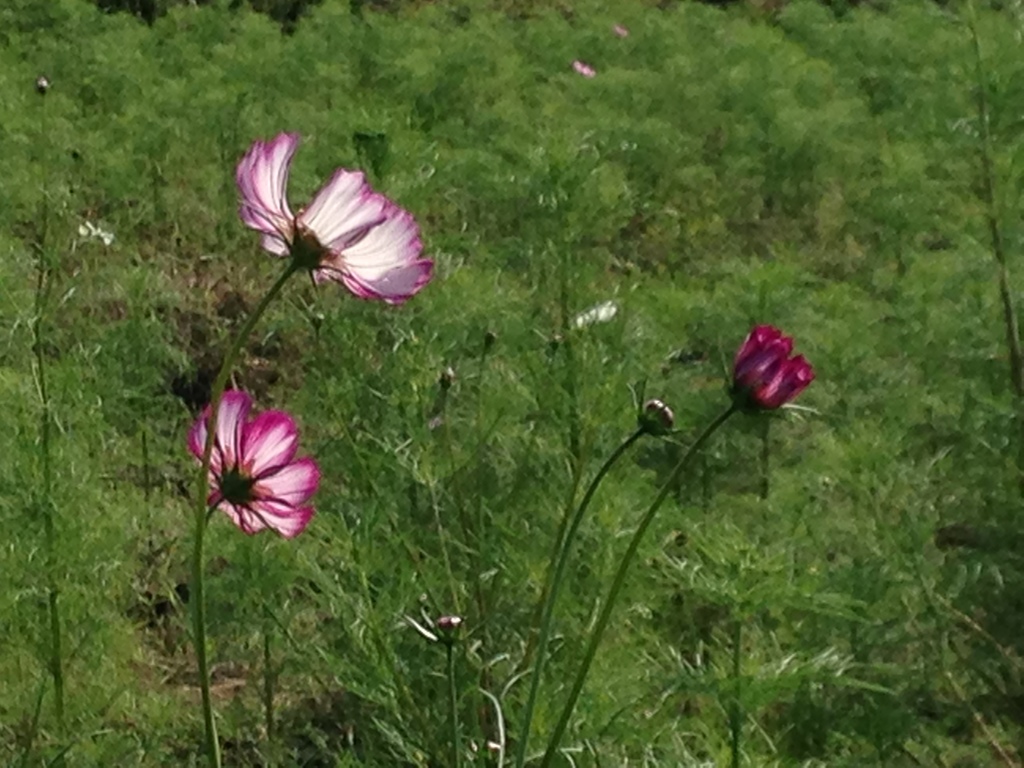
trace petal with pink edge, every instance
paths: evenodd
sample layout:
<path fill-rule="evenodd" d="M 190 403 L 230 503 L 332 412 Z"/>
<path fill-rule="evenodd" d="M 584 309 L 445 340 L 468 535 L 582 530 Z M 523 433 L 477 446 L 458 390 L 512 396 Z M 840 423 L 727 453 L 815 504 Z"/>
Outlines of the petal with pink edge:
<path fill-rule="evenodd" d="M 343 281 L 355 294 L 364 298 L 377 298 L 393 303 L 401 303 L 419 291 L 432 277 L 433 261 L 419 258 L 422 248 L 418 226 L 410 213 L 392 204 L 387 208 L 387 218 L 383 223 L 369 231 L 364 238 L 345 249 L 340 255 L 340 260 L 332 259 L 326 266 L 328 270 L 337 269 Z"/>
<path fill-rule="evenodd" d="M 298 441 L 298 432 L 293 419 L 286 413 L 279 411 L 265 411 L 259 415 L 246 426 L 242 448 L 243 464 L 252 475 L 258 477 L 268 471 L 279 468 L 289 463 L 295 455 Z"/>
<path fill-rule="evenodd" d="M 341 280 L 351 292 L 360 298 L 382 300 L 390 304 L 400 304 L 412 297 L 431 280 L 433 269 L 433 262 L 429 260 L 420 260 L 408 266 L 394 268 L 371 281 L 362 280 L 352 274 L 342 274 Z"/>
<path fill-rule="evenodd" d="M 273 252 L 278 253 L 283 243 L 287 253 L 287 244 L 293 235 L 293 217 L 286 196 L 286 191 L 291 161 L 299 142 L 299 135 L 283 133 L 268 142 L 256 141 L 240 162 L 236 172 L 236 181 L 242 198 L 239 213 L 243 223 L 265 235 L 264 248 L 270 241 L 275 246 Z"/>
<path fill-rule="evenodd" d="M 305 529 L 315 513 L 314 507 L 297 507 L 261 501 L 253 503 L 251 514 L 259 517 L 262 524 L 273 529 L 284 538 L 293 538 L 299 534 Z"/>
<path fill-rule="evenodd" d="M 253 487 L 253 491 L 258 500 L 294 506 L 305 503 L 317 490 L 320 479 L 319 467 L 312 458 L 304 458 L 283 467 L 272 474 L 258 480 Z"/>
<path fill-rule="evenodd" d="M 225 513 L 240 530 L 249 535 L 253 535 L 268 527 L 262 515 L 254 514 L 253 510 L 243 506 L 237 506 L 227 502 L 222 502 L 218 508 Z"/>
<path fill-rule="evenodd" d="M 248 394 L 239 390 L 229 390 L 224 393 L 218 410 L 216 432 L 215 437 L 216 445 L 223 457 L 224 466 L 234 466 L 242 456 L 242 442 L 246 427 L 246 422 L 252 402 Z"/>
<path fill-rule="evenodd" d="M 339 168 L 328 182 L 316 194 L 308 206 L 299 214 L 298 223 L 313 233 L 321 245 L 330 250 L 339 250 L 355 239 L 361 238 L 368 229 L 375 226 L 384 220 L 388 203 L 384 197 L 373 192 L 367 182 L 363 173 Z"/>
<path fill-rule="evenodd" d="M 207 408 L 195 421 L 189 431 L 188 436 L 188 450 L 201 462 L 203 456 L 207 434 L 207 428 L 206 424 L 209 414 L 209 408 Z"/>

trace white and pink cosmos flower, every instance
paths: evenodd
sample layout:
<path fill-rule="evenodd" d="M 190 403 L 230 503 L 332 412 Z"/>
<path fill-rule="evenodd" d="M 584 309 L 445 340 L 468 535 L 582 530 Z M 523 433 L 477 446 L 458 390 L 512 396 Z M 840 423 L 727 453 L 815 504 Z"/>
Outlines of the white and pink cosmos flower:
<path fill-rule="evenodd" d="M 433 261 L 421 257 L 422 245 L 418 226 L 411 214 L 371 188 L 362 172 L 338 168 L 330 179 L 297 215 L 292 213 L 286 195 L 291 162 L 300 140 L 298 134 L 282 133 L 271 140 L 254 142 L 237 167 L 236 180 L 241 195 L 240 216 L 245 225 L 261 234 L 261 247 L 276 256 L 289 256 L 311 272 L 315 282 L 334 281 L 343 283 L 355 296 L 398 304 L 412 297 L 432 278 Z"/>
<path fill-rule="evenodd" d="M 309 502 L 319 485 L 320 470 L 312 458 L 295 459 L 298 441 L 298 430 L 292 417 L 285 412 L 270 410 L 250 418 L 252 399 L 244 391 L 230 390 L 223 395 L 218 412 L 210 465 L 208 506 L 222 510 L 244 532 L 251 535 L 269 527 L 285 538 L 293 538 L 304 530 L 315 513 Z M 205 447 L 210 410 L 209 405 L 190 430 L 188 437 L 188 449 L 201 463 Z"/>

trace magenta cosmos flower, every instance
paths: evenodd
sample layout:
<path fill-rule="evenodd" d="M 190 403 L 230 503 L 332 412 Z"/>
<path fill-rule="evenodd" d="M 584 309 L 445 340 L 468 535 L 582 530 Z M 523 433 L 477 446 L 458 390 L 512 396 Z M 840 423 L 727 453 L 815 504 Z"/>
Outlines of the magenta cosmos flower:
<path fill-rule="evenodd" d="M 433 261 L 420 257 L 422 245 L 417 224 L 410 214 L 370 187 L 363 173 L 340 168 L 297 215 L 293 214 L 287 201 L 286 190 L 292 158 L 300 140 L 297 134 L 282 133 L 268 142 L 256 141 L 238 164 L 236 179 L 241 196 L 240 217 L 247 226 L 261 233 L 261 246 L 277 256 L 290 256 L 310 271 L 317 282 L 332 280 L 342 283 L 356 296 L 399 304 L 417 293 L 432 277 Z"/>
<path fill-rule="evenodd" d="M 813 369 L 802 355 L 790 358 L 793 346 L 793 338 L 784 335 L 779 329 L 769 325 L 761 325 L 753 329 L 737 353 L 734 364 L 733 385 L 733 395 L 743 407 L 756 410 L 776 409 L 797 397 L 814 379 Z"/>
<path fill-rule="evenodd" d="M 308 502 L 318 487 L 320 475 L 317 464 L 310 458 L 295 459 L 299 433 L 293 419 L 282 411 L 266 411 L 250 419 L 251 397 L 242 391 L 230 390 L 224 393 L 218 412 L 210 468 L 210 491 L 208 505 L 223 510 L 243 532 L 251 535 L 269 527 L 285 538 L 292 538 L 303 531 L 314 514 L 314 509 Z M 188 450 L 201 461 L 205 446 L 210 409 L 209 405 L 190 430 L 188 437 Z"/>
<path fill-rule="evenodd" d="M 596 74 L 596 70 L 587 64 L 580 60 L 574 60 L 572 63 L 572 68 L 579 74 L 588 78 L 593 78 Z"/>

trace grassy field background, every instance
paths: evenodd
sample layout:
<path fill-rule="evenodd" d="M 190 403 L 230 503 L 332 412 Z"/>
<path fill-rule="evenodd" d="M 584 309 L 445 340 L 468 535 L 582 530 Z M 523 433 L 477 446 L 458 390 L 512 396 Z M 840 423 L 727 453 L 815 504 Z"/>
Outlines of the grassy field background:
<path fill-rule="evenodd" d="M 466 764 L 492 765 L 502 718 L 514 745 L 525 693 L 524 665 L 545 565 L 576 474 L 585 482 L 635 424 L 634 389 L 675 409 L 677 435 L 642 442 L 605 482 L 584 524 L 563 597 L 531 743 L 536 754 L 559 713 L 588 627 L 631 531 L 690 438 L 722 407 L 733 353 L 754 323 L 774 323 L 793 335 L 819 377 L 799 401 L 810 410 L 770 420 L 770 493 L 761 492 L 762 423 L 731 422 L 664 508 L 644 546 L 565 739 L 565 766 L 726 766 L 737 727 L 745 766 L 1018 766 L 1024 738 L 1022 532 L 1018 418 L 989 220 L 1002 235 L 1015 302 L 1024 182 L 1024 13 L 1019 2 L 983 3 L 976 18 L 984 65 L 978 69 L 965 7 L 910 0 L 849 8 L 796 0 L 775 8 L 606 0 L 555 3 L 443 2 L 382 10 L 326 0 L 288 29 L 246 8 L 174 6 L 152 24 L 78 0 L 7 0 L 0 11 L 0 521 L 0 763 L 14 765 L 196 765 L 202 730 L 187 611 L 192 465 L 184 437 L 230 335 L 279 269 L 238 220 L 234 167 L 253 139 L 300 131 L 290 199 L 302 201 L 338 166 L 365 168 L 376 186 L 417 216 L 437 277 L 408 305 L 394 309 L 296 279 L 259 325 L 234 379 L 266 407 L 290 409 L 324 472 L 314 523 L 295 541 L 245 536 L 218 515 L 207 541 L 214 688 L 227 765 L 449 766 L 444 652 L 409 626 L 448 613 L 464 617 L 457 658 Z M 65 627 L 67 729 L 56 727 L 46 652 L 46 584 L 59 587 Z M 49 375 L 54 473 L 52 499 L 42 494 L 37 350 Z M 38 255 L 53 265 L 39 350 L 33 343 Z M 978 94 L 987 99 L 996 199 L 986 200 Z M 260 690 L 267 668 L 276 680 L 277 728 L 268 739 Z M 611 300 L 619 311 L 608 323 L 576 323 L 579 313 Z M 53 504 L 56 549 L 46 555 L 43 504 Z M 79 232 L 87 221 L 115 235 L 109 244 Z M 571 70 L 576 58 L 597 69 L 591 80 Z M 42 98 L 32 84 L 43 73 L 53 84 Z"/>

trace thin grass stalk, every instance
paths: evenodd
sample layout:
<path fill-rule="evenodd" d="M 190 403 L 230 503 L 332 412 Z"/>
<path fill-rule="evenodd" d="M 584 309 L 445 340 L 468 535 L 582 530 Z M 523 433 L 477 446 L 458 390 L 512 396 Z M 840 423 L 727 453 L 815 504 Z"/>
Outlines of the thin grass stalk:
<path fill-rule="evenodd" d="M 574 467 L 582 463 L 581 444 L 581 425 L 578 386 L 576 370 L 575 347 L 572 332 L 572 311 L 570 294 L 572 258 L 569 249 L 564 249 L 561 261 L 559 293 L 559 300 L 561 347 L 563 352 L 564 374 L 563 387 L 567 397 L 569 430 L 568 436 L 569 450 Z"/>
<path fill-rule="evenodd" d="M 1010 379 L 1014 394 L 1018 441 L 1017 468 L 1019 492 L 1024 496 L 1024 357 L 1022 353 L 1018 317 L 1013 299 L 1005 243 L 999 219 L 998 190 L 990 125 L 990 106 L 988 100 L 986 74 L 974 0 L 967 0 L 968 22 L 975 62 L 975 82 L 976 107 L 979 123 L 982 194 L 991 248 L 997 267 L 997 282 L 1002 307 L 1010 369 Z"/>
<path fill-rule="evenodd" d="M 732 405 L 713 420 L 697 438 L 678 463 L 639 523 L 615 574 L 611 587 L 595 623 L 579 669 L 568 698 L 541 761 L 541 768 L 550 768 L 576 704 L 615 604 L 624 584 L 626 574 L 644 536 L 654 519 L 655 515 L 674 488 L 677 477 L 687 468 L 692 458 L 716 430 L 737 411 L 737 406 Z"/>
<path fill-rule="evenodd" d="M 267 748 L 267 758 L 271 766 L 275 762 L 274 758 L 275 740 L 274 742 L 275 724 L 274 699 L 275 695 L 275 673 L 273 667 L 271 637 L 272 622 L 265 605 L 266 601 L 265 594 L 263 598 L 264 606 L 262 627 L 263 675 L 263 688 L 262 692 Z"/>
<path fill-rule="evenodd" d="M 151 467 L 148 440 L 148 430 L 144 424 L 141 430 L 141 446 L 143 477 L 143 487 L 144 501 L 149 502 L 151 494 L 152 481 L 151 480 Z"/>
<path fill-rule="evenodd" d="M 490 527 L 485 518 L 484 497 L 480 490 L 484 487 L 483 478 L 486 442 L 490 431 L 484 426 L 484 396 L 489 357 L 493 344 L 494 337 L 487 333 L 484 338 L 480 352 L 476 387 L 474 425 L 476 447 L 474 472 L 477 491 L 475 495 L 475 516 L 476 538 L 478 557 L 474 575 L 478 615 L 477 621 L 485 648 L 491 646 L 489 618 L 492 600 L 497 591 L 497 574 L 491 577 L 494 583 L 489 591 L 485 589 L 484 578 L 485 567 L 490 563 Z M 490 665 L 482 665 L 480 670 L 479 687 L 485 691 L 492 687 Z M 482 732 L 489 734 L 491 727 L 488 708 L 480 707 L 479 712 L 479 724 Z"/>
<path fill-rule="evenodd" d="M 449 637 L 446 641 L 446 660 L 449 700 L 451 737 L 452 763 L 453 768 L 461 768 L 461 746 L 457 688 L 454 658 L 454 640 Z"/>
<path fill-rule="evenodd" d="M 38 231 L 34 247 L 36 254 L 36 279 L 32 333 L 35 381 L 40 404 L 39 428 L 40 442 L 40 460 L 42 472 L 41 509 L 43 518 L 46 555 L 47 610 L 49 657 L 47 661 L 54 688 L 54 711 L 59 735 L 63 736 L 65 725 L 65 688 L 57 565 L 57 526 L 53 487 L 52 454 L 52 407 L 48 383 L 44 340 L 47 305 L 51 287 L 52 266 L 49 259 L 50 202 L 48 196 L 50 185 L 49 163 L 44 160 L 42 197 L 40 205 Z M 44 94 L 41 102 L 39 123 L 44 157 L 48 159 L 47 148 L 49 136 Z"/>
<path fill-rule="evenodd" d="M 739 768 L 741 756 L 741 747 L 743 711 L 741 700 L 742 692 L 741 666 L 742 662 L 742 617 L 737 617 L 734 624 L 732 639 L 731 698 L 729 712 L 731 768 Z"/>
<path fill-rule="evenodd" d="M 201 688 L 205 739 L 205 752 L 212 768 L 221 768 L 221 757 L 212 704 L 206 636 L 206 621 L 203 555 L 204 537 L 210 511 L 207 504 L 209 488 L 209 471 L 216 432 L 217 419 L 221 400 L 232 368 L 245 341 L 268 306 L 281 291 L 288 279 L 300 268 L 292 260 L 247 320 L 229 348 L 211 390 L 210 414 L 207 420 L 207 433 L 203 457 L 197 478 L 194 523 L 194 545 L 192 561 L 192 592 L 194 641 Z"/>
<path fill-rule="evenodd" d="M 588 487 L 580 503 L 565 528 L 565 533 L 558 545 L 557 557 L 553 568 L 549 568 L 550 581 L 544 585 L 541 596 L 542 604 L 541 619 L 535 659 L 531 673 L 530 685 L 518 741 L 515 763 L 516 768 L 522 768 L 525 763 L 534 710 L 546 659 L 546 652 L 551 630 L 554 610 L 575 536 L 592 499 L 605 476 L 634 443 L 647 433 L 646 427 L 640 427 L 616 448 L 600 468 Z"/>

